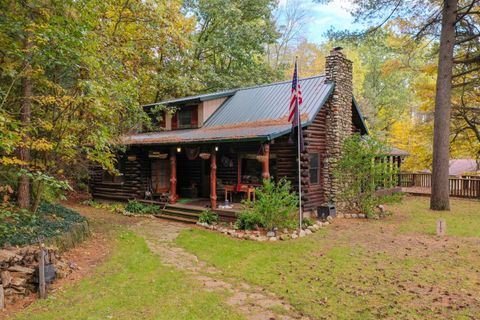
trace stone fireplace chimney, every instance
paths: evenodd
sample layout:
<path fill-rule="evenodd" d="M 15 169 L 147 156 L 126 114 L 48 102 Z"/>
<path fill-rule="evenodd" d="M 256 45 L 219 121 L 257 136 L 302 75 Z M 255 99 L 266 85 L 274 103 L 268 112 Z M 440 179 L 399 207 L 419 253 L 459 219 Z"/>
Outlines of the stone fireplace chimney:
<path fill-rule="evenodd" d="M 352 62 L 346 58 L 342 51 L 342 47 L 335 47 L 326 58 L 326 65 L 325 70 L 326 76 L 326 80 L 335 83 L 334 90 L 326 105 L 326 139 L 327 153 L 324 160 L 324 185 L 326 198 L 327 202 L 336 202 L 339 189 L 339 185 L 333 175 L 333 170 L 335 166 L 335 162 L 340 158 L 343 140 L 347 137 L 352 134 L 352 102 L 353 98 L 352 75 Z"/>

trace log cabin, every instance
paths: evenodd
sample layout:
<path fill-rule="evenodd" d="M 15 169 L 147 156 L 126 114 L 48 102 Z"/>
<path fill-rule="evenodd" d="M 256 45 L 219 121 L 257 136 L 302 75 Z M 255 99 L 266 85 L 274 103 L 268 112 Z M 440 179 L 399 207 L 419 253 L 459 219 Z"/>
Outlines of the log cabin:
<path fill-rule="evenodd" d="M 207 206 L 213 209 L 254 196 L 253 190 L 261 184 L 263 179 L 272 178 L 276 180 L 284 177 L 291 181 L 292 186 L 298 186 L 298 158 L 296 145 L 288 142 L 292 126 L 287 119 L 291 90 L 291 81 L 276 83 L 188 97 L 156 103 L 145 106 L 147 110 L 159 104 L 176 107 L 173 115 L 165 114 L 156 131 L 131 134 L 123 137 L 121 141 L 127 147 L 125 153 L 119 156 L 118 169 L 122 174 L 115 177 L 98 167 L 92 171 L 91 188 L 94 197 L 121 200 L 161 196 L 173 206 L 182 203 L 171 211 L 176 212 L 181 208 L 193 211 L 193 206 Z M 300 108 L 305 147 L 300 159 L 303 208 L 305 212 L 315 215 L 319 207 L 337 201 L 338 185 L 332 173 L 332 164 L 341 154 L 341 146 L 344 138 L 356 132 L 367 136 L 368 130 L 352 92 L 352 63 L 338 48 L 331 51 L 326 60 L 325 74 L 300 80 L 303 102 Z M 388 158 L 391 163 L 399 166 L 404 155 L 396 149 Z M 234 216 L 219 210 L 223 220 L 232 220 Z"/>

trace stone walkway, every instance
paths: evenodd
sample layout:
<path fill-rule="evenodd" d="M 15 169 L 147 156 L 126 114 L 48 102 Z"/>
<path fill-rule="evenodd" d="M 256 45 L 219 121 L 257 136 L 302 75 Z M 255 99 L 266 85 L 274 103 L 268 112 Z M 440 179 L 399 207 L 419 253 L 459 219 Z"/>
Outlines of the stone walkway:
<path fill-rule="evenodd" d="M 226 303 L 232 306 L 241 313 L 248 319 L 255 320 L 288 320 L 297 319 L 308 320 L 309 318 L 297 313 L 287 302 L 277 297 L 272 293 L 268 292 L 263 288 L 243 283 L 238 283 L 221 278 L 221 273 L 218 269 L 207 266 L 205 262 L 201 261 L 194 255 L 177 246 L 174 241 L 180 231 L 189 227 L 182 224 L 155 219 L 141 221 L 131 227 L 132 231 L 141 236 L 144 237 L 151 251 L 157 254 L 161 257 L 162 263 L 173 266 L 186 273 L 196 280 L 203 284 L 204 289 L 208 291 L 228 292 L 229 293 Z"/>

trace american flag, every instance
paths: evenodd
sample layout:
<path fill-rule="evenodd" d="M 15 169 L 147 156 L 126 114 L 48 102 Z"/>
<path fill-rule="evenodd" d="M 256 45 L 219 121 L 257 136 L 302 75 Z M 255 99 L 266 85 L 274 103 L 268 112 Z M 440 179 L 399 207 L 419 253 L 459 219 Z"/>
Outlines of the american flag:
<path fill-rule="evenodd" d="M 292 129 L 291 134 L 290 141 L 293 142 L 293 137 L 295 136 L 295 132 L 298 131 L 299 136 L 298 142 L 300 145 L 300 151 L 302 152 L 304 151 L 304 147 L 302 129 L 301 124 L 299 127 L 298 125 L 301 121 L 299 108 L 302 103 L 302 97 L 301 90 L 298 78 L 297 60 L 295 64 L 293 77 L 291 93 L 289 109 L 289 114 L 288 121 L 292 123 Z"/>
<path fill-rule="evenodd" d="M 298 108 L 302 103 L 302 98 L 300 85 L 298 81 L 297 62 L 298 61 L 295 61 L 295 65 L 293 77 L 291 93 L 289 111 L 289 116 L 288 121 L 291 122 L 293 121 L 291 120 L 295 120 L 292 124 L 297 122 L 298 120 L 294 117 L 296 116 L 298 112 Z"/>

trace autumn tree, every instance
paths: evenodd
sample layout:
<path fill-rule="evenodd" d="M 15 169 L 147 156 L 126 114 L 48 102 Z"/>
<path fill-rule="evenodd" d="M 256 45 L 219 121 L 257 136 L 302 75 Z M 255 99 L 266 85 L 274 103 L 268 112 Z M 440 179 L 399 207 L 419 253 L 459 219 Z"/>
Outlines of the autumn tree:
<path fill-rule="evenodd" d="M 0 120 L 0 148 L 2 177 L 15 177 L 15 172 L 20 172 L 17 196 L 21 207 L 28 207 L 30 198 L 28 172 L 40 171 L 61 179 L 69 178 L 80 169 L 86 170 L 86 160 L 96 161 L 108 170 L 114 170 L 116 145 L 115 139 L 147 119 L 141 108 L 141 103 L 152 100 L 158 80 L 169 78 L 168 68 L 162 69 L 157 66 L 160 57 L 166 60 L 178 60 L 178 55 L 189 43 L 188 35 L 193 31 L 192 19 L 183 15 L 180 1 L 95 1 L 91 0 L 69 1 L 12 1 L 0 2 L 0 70 L 0 98 L 1 103 Z M 18 170 L 19 166 L 28 171 Z"/>
<path fill-rule="evenodd" d="M 354 0 L 356 7 L 353 13 L 358 21 L 365 21 L 376 26 L 375 30 L 391 19 L 400 18 L 407 19 L 411 25 L 410 31 L 413 38 L 418 39 L 428 36 L 439 41 L 435 107 L 432 177 L 432 191 L 430 207 L 435 210 L 449 210 L 449 177 L 448 173 L 450 130 L 451 120 L 452 86 L 455 46 L 464 46 L 473 41 L 477 41 L 479 35 L 471 18 L 478 14 L 479 0 L 445 0 L 441 1 L 407 0 L 403 1 L 391 0 L 370 0 L 364 1 Z M 455 60 L 455 64 L 475 64 L 479 59 L 478 53 L 468 58 L 458 56 Z M 470 25 L 472 32 L 467 35 L 458 31 L 465 30 L 464 25 Z"/>

